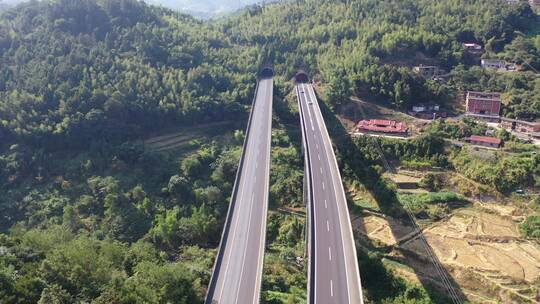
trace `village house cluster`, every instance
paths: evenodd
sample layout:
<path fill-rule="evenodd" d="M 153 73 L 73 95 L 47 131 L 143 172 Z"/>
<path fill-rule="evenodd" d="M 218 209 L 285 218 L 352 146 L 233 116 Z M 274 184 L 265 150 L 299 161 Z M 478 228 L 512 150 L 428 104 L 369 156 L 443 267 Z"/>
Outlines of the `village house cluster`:
<path fill-rule="evenodd" d="M 519 137 L 523 139 L 536 138 L 540 138 L 540 123 L 507 118 L 500 116 L 502 101 L 501 94 L 496 92 L 480 92 L 468 91 L 466 97 L 466 115 L 476 120 L 499 123 L 499 127 L 515 133 Z"/>
<path fill-rule="evenodd" d="M 540 123 L 507 118 L 500 116 L 502 104 L 502 94 L 498 92 L 489 92 L 467 91 L 465 98 L 465 116 L 469 117 L 475 120 L 493 123 L 497 123 L 499 127 L 513 133 L 523 139 L 528 139 L 533 138 L 540 139 Z M 410 135 L 410 128 L 403 122 L 393 120 L 373 119 L 366 119 L 358 122 L 356 126 L 356 131 L 365 134 L 374 134 L 404 137 Z M 437 104 L 418 104 L 413 106 L 409 114 L 418 118 L 428 120 L 433 120 L 439 118 L 445 118 L 449 115 Z M 492 148 L 498 148 L 502 147 L 504 143 L 501 139 L 491 136 L 493 134 L 486 134 L 486 136 L 479 136 L 475 135 L 462 139 L 463 141 L 474 145 Z"/>
<path fill-rule="evenodd" d="M 540 123 L 501 117 L 502 99 L 502 94 L 498 92 L 467 91 L 464 99 L 465 105 L 465 115 L 474 120 L 497 124 L 499 128 L 504 129 L 511 132 L 519 138 L 527 140 L 532 139 L 540 139 Z M 371 119 L 358 121 L 355 131 L 366 134 L 375 134 L 405 137 L 411 134 L 409 127 L 403 122 L 392 120 Z M 481 67 L 495 70 L 499 72 L 517 71 L 516 65 L 497 58 L 480 58 L 484 53 L 483 45 L 473 42 L 461 43 L 464 50 L 477 58 Z M 422 103 L 414 105 L 408 112 L 409 115 L 425 120 L 432 120 L 448 117 L 448 113 L 441 108 L 439 104 L 431 103 Z M 444 82 L 448 74 L 443 68 L 435 65 L 421 65 L 412 68 L 414 73 L 424 78 Z M 500 148 L 504 144 L 501 139 L 494 137 L 492 133 L 485 136 L 471 136 L 461 140 L 474 145 L 492 148 Z M 540 5 L 540 0 L 528 0 L 531 6 Z M 509 2 L 519 2 L 519 0 L 509 0 Z"/>

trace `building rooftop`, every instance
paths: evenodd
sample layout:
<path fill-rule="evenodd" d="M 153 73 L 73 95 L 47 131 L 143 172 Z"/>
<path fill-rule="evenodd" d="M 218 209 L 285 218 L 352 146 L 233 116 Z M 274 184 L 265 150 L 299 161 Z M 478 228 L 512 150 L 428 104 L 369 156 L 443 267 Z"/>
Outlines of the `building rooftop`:
<path fill-rule="evenodd" d="M 463 46 L 466 48 L 479 50 L 482 49 L 482 46 L 476 43 L 463 43 Z"/>
<path fill-rule="evenodd" d="M 505 63 L 505 61 L 504 60 L 493 58 L 495 59 L 481 59 L 482 62 L 497 63 Z"/>
<path fill-rule="evenodd" d="M 499 145 L 502 143 L 501 139 L 493 137 L 481 136 L 473 135 L 468 138 L 465 139 L 469 141 L 488 143 L 491 144 L 495 144 Z"/>
<path fill-rule="evenodd" d="M 364 120 L 360 121 L 357 125 L 358 129 L 377 132 L 390 133 L 406 133 L 408 130 L 407 126 L 403 123 L 390 120 L 378 120 Z"/>
<path fill-rule="evenodd" d="M 522 120 L 514 119 L 509 118 L 501 117 L 501 121 L 507 122 L 511 122 L 518 123 L 524 125 L 532 126 L 536 126 L 540 124 L 540 122 L 531 122 Z"/>
<path fill-rule="evenodd" d="M 467 91 L 467 94 L 471 96 L 495 96 L 499 97 L 501 94 L 502 93 L 496 92 L 487 92 L 471 91 Z"/>

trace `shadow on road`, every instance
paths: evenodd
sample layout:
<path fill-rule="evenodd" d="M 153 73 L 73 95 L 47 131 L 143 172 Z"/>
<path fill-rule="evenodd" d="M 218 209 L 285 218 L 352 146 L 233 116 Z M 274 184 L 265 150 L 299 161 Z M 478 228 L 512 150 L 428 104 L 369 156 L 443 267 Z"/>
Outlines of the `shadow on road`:
<path fill-rule="evenodd" d="M 421 253 L 413 252 L 397 246 L 384 248 L 377 248 L 379 254 L 367 253 L 359 248 L 358 255 L 363 288 L 372 300 L 379 301 L 391 296 L 397 296 L 403 287 L 397 286 L 392 274 L 385 270 L 381 260 L 381 256 L 396 250 L 408 261 L 416 261 L 408 265 L 413 270 L 428 294 L 433 303 L 462 303 L 467 300 L 462 290 L 439 260 L 426 240 L 421 230 L 417 230 L 418 235 L 417 239 L 420 243 Z M 384 182 L 380 173 L 372 167 L 372 163 L 363 154 L 359 147 L 355 145 L 347 131 L 324 102 L 319 98 L 319 104 L 334 144 L 340 168 L 344 176 L 351 176 L 355 180 L 361 183 L 373 196 L 377 202 L 382 213 L 400 221 L 389 221 L 390 228 L 396 240 L 403 236 L 401 230 L 404 225 L 408 227 L 416 227 L 415 222 L 409 218 L 407 212 L 399 202 L 395 191 Z M 351 212 L 351 217 L 365 227 L 362 217 Z M 368 241 L 366 248 L 374 249 L 375 245 Z M 348 197 L 350 208 L 357 209 L 361 207 L 351 206 L 352 199 Z"/>

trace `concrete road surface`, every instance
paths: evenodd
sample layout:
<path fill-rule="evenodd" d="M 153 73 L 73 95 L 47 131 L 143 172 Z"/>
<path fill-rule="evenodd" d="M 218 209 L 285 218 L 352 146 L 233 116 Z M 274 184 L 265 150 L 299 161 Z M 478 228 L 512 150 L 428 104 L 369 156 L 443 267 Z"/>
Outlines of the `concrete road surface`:
<path fill-rule="evenodd" d="M 356 304 L 363 303 L 363 299 L 355 246 L 346 200 L 338 166 L 326 127 L 313 89 L 310 84 L 301 83 L 296 86 L 303 125 L 303 133 L 306 156 L 306 176 L 311 179 L 307 182 L 310 186 L 309 215 L 310 228 L 309 249 L 310 268 L 309 273 L 309 303 L 326 304 Z"/>
<path fill-rule="evenodd" d="M 240 175 L 236 185 L 237 189 L 233 195 L 232 202 L 227 221 L 231 221 L 224 232 L 220 249 L 206 300 L 206 304 L 242 304 L 259 303 L 265 241 L 268 200 L 272 109 L 273 83 L 272 78 L 263 78 L 259 82 L 248 131 L 244 151 L 244 157 L 241 167 Z"/>

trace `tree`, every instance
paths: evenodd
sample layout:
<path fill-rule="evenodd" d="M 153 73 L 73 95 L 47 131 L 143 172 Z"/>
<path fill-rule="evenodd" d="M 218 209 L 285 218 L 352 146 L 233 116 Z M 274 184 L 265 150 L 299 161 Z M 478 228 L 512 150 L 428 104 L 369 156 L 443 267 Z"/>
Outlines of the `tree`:
<path fill-rule="evenodd" d="M 540 239 L 540 217 L 538 216 L 530 216 L 526 218 L 526 220 L 520 225 L 520 229 L 524 237 L 536 239 Z"/>
<path fill-rule="evenodd" d="M 75 296 L 83 300 L 89 301 L 99 296 L 101 288 L 110 283 L 115 271 L 120 271 L 122 266 L 126 251 L 126 246 L 109 241 L 100 241 L 84 237 L 80 237 L 66 243 L 58 245 L 54 250 L 49 253 L 41 265 L 40 270 L 42 277 L 48 284 L 51 288 L 45 289 L 42 295 L 43 301 L 52 300 L 71 303 L 71 296 Z"/>
<path fill-rule="evenodd" d="M 11 276 L 11 272 L 13 272 L 8 269 L 2 268 L 0 268 L 0 299 L 2 302 L 9 303 L 15 300 L 16 298 L 15 287 L 15 283 L 12 278 Z"/>
<path fill-rule="evenodd" d="M 124 293 L 124 298 L 127 303 L 177 303 L 181 304 L 202 303 L 202 297 L 205 296 L 197 292 L 200 287 L 200 280 L 196 278 L 181 264 L 177 263 L 165 265 L 161 265 L 150 262 L 143 262 L 137 265 L 134 276 L 125 281 Z"/>
<path fill-rule="evenodd" d="M 178 201 L 187 200 L 191 195 L 191 191 L 189 187 L 189 184 L 186 178 L 182 176 L 177 175 L 173 175 L 170 179 L 168 183 L 167 190 L 169 194 L 175 197 Z"/>
<path fill-rule="evenodd" d="M 63 219 L 63 224 L 67 227 L 72 231 L 74 232 L 78 229 L 79 225 L 79 219 L 73 206 L 64 206 Z"/>
<path fill-rule="evenodd" d="M 334 105 L 340 105 L 344 102 L 348 101 L 350 97 L 351 93 L 350 85 L 344 70 L 338 70 L 331 73 L 327 80 L 326 91 L 326 97 L 329 102 Z"/>
<path fill-rule="evenodd" d="M 38 304 L 70 304 L 73 300 L 69 293 L 60 286 L 55 284 L 53 284 L 43 290 L 41 297 Z"/>

